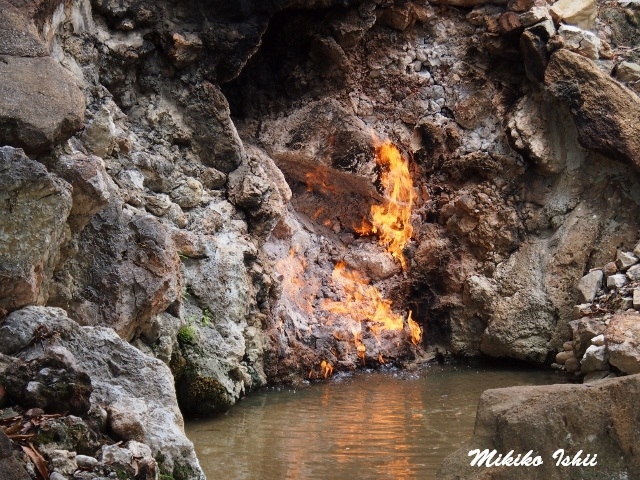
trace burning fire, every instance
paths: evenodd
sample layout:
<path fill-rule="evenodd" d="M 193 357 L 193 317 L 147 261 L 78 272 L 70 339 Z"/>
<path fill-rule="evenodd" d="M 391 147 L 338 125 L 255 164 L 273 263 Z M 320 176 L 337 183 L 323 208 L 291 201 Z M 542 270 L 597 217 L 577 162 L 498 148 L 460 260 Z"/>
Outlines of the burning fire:
<path fill-rule="evenodd" d="M 283 291 L 306 313 L 315 317 L 315 308 L 319 307 L 330 314 L 327 322 L 329 326 L 339 316 L 348 322 L 356 355 L 364 363 L 368 352 L 370 358 L 376 354 L 367 351 L 364 335 L 373 335 L 380 345 L 380 334 L 385 331 L 409 331 L 413 345 L 419 345 L 423 333 L 421 327 L 413 320 L 411 310 L 406 316 L 393 312 L 391 300 L 385 299 L 380 291 L 360 272 L 348 269 L 343 261 L 337 263 L 332 274 L 332 283 L 339 300 L 326 298 L 315 304 L 313 299 L 318 298 L 320 290 L 318 279 L 305 274 L 308 266 L 295 247 L 290 250 L 288 258 L 282 259 L 277 263 L 277 269 L 283 277 L 282 282 Z M 382 246 L 400 262 L 404 271 L 407 267 L 407 262 L 402 251 L 412 237 L 413 228 L 410 222 L 415 194 L 408 163 L 393 144 L 386 142 L 377 146 L 376 153 L 377 162 L 381 169 L 380 181 L 384 191 L 382 204 L 371 206 L 369 219 L 364 221 L 359 233 L 377 235 Z M 308 191 L 314 191 L 323 194 L 337 194 L 329 178 L 328 171 L 319 170 L 304 176 Z M 327 378 L 333 374 L 334 365 L 324 360 L 309 372 L 309 378 Z M 334 332 L 334 337 L 340 341 L 348 340 L 343 332 Z M 318 222 L 324 211 L 320 206 L 312 218 Z M 381 364 L 386 363 L 381 352 L 376 356 Z"/>
<path fill-rule="evenodd" d="M 398 330 L 403 328 L 403 318 L 393 312 L 391 308 L 392 302 L 383 298 L 379 290 L 370 284 L 368 279 L 357 272 L 347 270 L 344 262 L 337 263 L 332 274 L 333 283 L 344 292 L 344 301 L 323 300 L 322 307 L 326 310 L 338 314 L 349 316 L 358 322 L 367 321 L 378 323 L 390 330 Z"/>
<path fill-rule="evenodd" d="M 413 344 L 417 346 L 422 338 L 422 328 L 411 318 L 413 312 L 409 311 L 407 322 L 409 326 L 411 334 L 411 339 Z"/>
<path fill-rule="evenodd" d="M 364 235 L 372 233 L 377 234 L 381 245 L 385 246 L 390 253 L 401 262 L 403 270 L 407 267 L 406 259 L 403 254 L 403 249 L 411 238 L 413 231 L 410 219 L 415 193 L 412 180 L 409 171 L 408 161 L 404 159 L 397 148 L 390 141 L 378 145 L 376 152 L 376 159 L 379 166 L 383 169 L 380 180 L 384 191 L 384 204 L 371 206 L 371 221 L 364 221 L 358 232 Z"/>
<path fill-rule="evenodd" d="M 386 142 L 377 146 L 376 159 L 382 170 L 380 181 L 384 190 L 384 201 L 382 205 L 371 205 L 371 221 L 364 221 L 359 233 L 364 234 L 376 233 L 382 245 L 401 263 L 403 270 L 408 267 L 402 250 L 411 238 L 413 230 L 410 220 L 415 194 L 408 163 L 392 143 Z M 395 331 L 404 329 L 404 317 L 392 312 L 392 302 L 384 298 L 376 286 L 370 285 L 369 280 L 356 271 L 348 271 L 344 262 L 338 262 L 332 274 L 333 283 L 343 291 L 343 301 L 326 300 L 322 302 L 322 308 L 333 313 L 349 317 L 354 320 L 352 331 L 358 357 L 364 362 L 366 349 L 362 339 L 362 322 L 371 322 L 371 330 L 376 337 L 382 330 L 390 330 Z M 422 329 L 411 317 L 409 310 L 407 321 L 411 335 L 411 340 L 414 345 L 418 345 L 422 336 Z M 380 363 L 384 363 L 383 358 L 379 356 Z"/>
<path fill-rule="evenodd" d="M 345 262 L 339 262 L 334 269 L 332 277 L 335 286 L 342 291 L 343 301 L 325 300 L 321 303 L 322 308 L 332 313 L 353 318 L 354 324 L 351 328 L 358 357 L 364 361 L 366 348 L 362 340 L 362 322 L 370 322 L 372 332 L 376 335 L 384 330 L 398 331 L 404 328 L 404 317 L 393 312 L 391 301 L 384 298 L 379 290 L 374 286 L 369 284 L 369 280 L 358 272 L 347 270 Z M 410 311 L 407 320 L 410 330 L 413 344 L 418 345 L 422 335 L 422 331 L 419 325 L 411 319 Z"/>

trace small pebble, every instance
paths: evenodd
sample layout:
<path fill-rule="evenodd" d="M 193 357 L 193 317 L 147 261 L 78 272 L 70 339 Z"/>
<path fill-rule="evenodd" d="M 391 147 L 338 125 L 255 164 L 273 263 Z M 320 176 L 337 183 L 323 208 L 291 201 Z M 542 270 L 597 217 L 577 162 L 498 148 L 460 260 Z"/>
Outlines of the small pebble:
<path fill-rule="evenodd" d="M 567 359 L 565 363 L 565 367 L 568 372 L 576 372 L 581 369 L 580 368 L 580 363 L 576 357 L 572 357 L 568 359 Z"/>
<path fill-rule="evenodd" d="M 572 358 L 575 359 L 575 355 L 573 351 L 564 351 L 558 353 L 555 358 L 556 362 L 560 364 L 566 364 L 567 361 Z"/>
<path fill-rule="evenodd" d="M 82 455 L 77 455 L 76 458 L 76 463 L 77 463 L 79 467 L 92 469 L 93 468 L 99 464 L 97 463 L 99 463 L 97 459 L 93 457 Z"/>

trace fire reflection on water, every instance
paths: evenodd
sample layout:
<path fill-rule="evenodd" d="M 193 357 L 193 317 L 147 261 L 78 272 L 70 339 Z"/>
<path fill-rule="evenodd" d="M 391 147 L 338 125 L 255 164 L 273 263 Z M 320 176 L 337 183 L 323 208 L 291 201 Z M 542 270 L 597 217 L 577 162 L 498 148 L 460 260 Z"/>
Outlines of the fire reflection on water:
<path fill-rule="evenodd" d="M 227 480 L 335 479 L 348 478 L 371 479 L 435 479 L 435 474 L 446 455 L 461 447 L 471 436 L 479 396 L 484 389 L 527 384 L 547 384 L 565 381 L 557 373 L 539 370 L 491 369 L 434 365 L 423 371 L 411 374 L 394 371 L 374 372 L 349 377 L 339 376 L 335 382 L 316 384 L 302 390 L 262 391 L 250 395 L 224 415 L 212 419 L 186 423 L 187 436 L 195 443 L 198 456 L 208 478 L 223 478 Z"/>

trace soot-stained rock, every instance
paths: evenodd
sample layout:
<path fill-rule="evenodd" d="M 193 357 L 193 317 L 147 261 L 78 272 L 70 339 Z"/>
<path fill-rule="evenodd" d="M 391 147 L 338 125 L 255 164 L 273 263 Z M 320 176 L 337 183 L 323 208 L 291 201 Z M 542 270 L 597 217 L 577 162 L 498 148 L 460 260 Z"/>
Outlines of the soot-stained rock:
<path fill-rule="evenodd" d="M 640 128 L 637 120 L 640 116 L 640 97 L 605 74 L 591 60 L 562 48 L 552 55 L 545 76 L 545 83 L 556 98 L 566 103 L 571 110 L 578 132 L 578 140 L 583 147 L 599 152 L 610 157 L 631 163 L 636 169 L 640 171 Z"/>
<path fill-rule="evenodd" d="M 207 82 L 203 82 L 191 94 L 183 97 L 181 101 L 185 109 L 185 121 L 193 131 L 193 138 L 196 143 L 198 152 L 204 164 L 226 173 L 233 171 L 242 163 L 245 155 L 241 140 L 231 119 L 228 102 L 217 86 Z"/>

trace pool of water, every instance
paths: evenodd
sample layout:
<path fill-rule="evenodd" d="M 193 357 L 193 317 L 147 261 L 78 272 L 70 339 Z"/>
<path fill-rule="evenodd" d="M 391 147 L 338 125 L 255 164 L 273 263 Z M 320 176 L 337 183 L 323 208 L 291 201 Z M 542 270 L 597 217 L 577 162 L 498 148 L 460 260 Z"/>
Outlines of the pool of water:
<path fill-rule="evenodd" d="M 199 459 L 208 479 L 262 479 L 433 479 L 445 456 L 462 446 L 471 437 L 479 395 L 486 389 L 510 386 L 561 383 L 566 381 L 563 375 L 549 371 L 483 367 L 432 365 L 415 373 L 390 370 L 337 376 L 325 383 L 315 383 L 303 388 L 277 387 L 253 393 L 241 401 L 225 414 L 214 418 L 187 421 L 186 434 L 194 442 Z"/>

